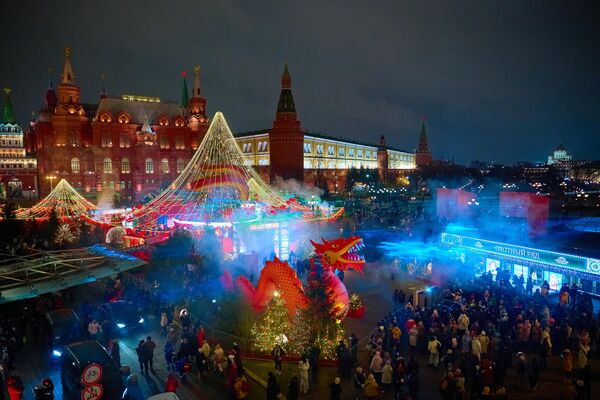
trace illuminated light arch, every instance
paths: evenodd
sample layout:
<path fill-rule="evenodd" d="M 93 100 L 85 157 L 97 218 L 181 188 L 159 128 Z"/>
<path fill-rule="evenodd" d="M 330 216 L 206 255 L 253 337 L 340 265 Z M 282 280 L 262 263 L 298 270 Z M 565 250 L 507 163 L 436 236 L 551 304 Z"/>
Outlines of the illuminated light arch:
<path fill-rule="evenodd" d="M 96 206 L 81 196 L 65 179 L 62 179 L 46 197 L 32 207 L 20 209 L 16 211 L 16 218 L 21 219 L 39 219 L 41 220 L 49 218 L 54 209 L 59 218 L 71 218 L 80 216 L 98 208 Z"/>

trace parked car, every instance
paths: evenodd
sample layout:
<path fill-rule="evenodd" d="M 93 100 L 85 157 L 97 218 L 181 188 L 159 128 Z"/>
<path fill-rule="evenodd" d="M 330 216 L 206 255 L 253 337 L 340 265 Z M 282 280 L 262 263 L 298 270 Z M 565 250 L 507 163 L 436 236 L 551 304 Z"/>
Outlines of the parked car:
<path fill-rule="evenodd" d="M 48 325 L 49 338 L 48 342 L 50 346 L 51 358 L 56 359 L 61 357 L 65 346 L 71 343 L 79 341 L 83 338 L 83 328 L 81 322 L 76 314 L 72 309 L 65 308 L 62 309 L 51 311 L 46 314 L 46 321 Z"/>
<path fill-rule="evenodd" d="M 144 324 L 145 320 L 143 316 L 135 306 L 133 303 L 122 300 L 113 302 L 105 303 L 103 307 L 104 313 L 106 313 L 105 317 L 113 324 L 114 332 L 127 331 L 134 329 Z"/>
<path fill-rule="evenodd" d="M 63 398 L 68 399 L 76 399 L 83 398 L 82 391 L 95 389 L 97 393 L 100 389 L 102 393 L 99 398 L 103 400 L 121 400 L 125 388 L 120 369 L 107 352 L 105 348 L 101 346 L 99 342 L 92 340 L 73 343 L 65 346 L 61 359 L 61 378 Z"/>

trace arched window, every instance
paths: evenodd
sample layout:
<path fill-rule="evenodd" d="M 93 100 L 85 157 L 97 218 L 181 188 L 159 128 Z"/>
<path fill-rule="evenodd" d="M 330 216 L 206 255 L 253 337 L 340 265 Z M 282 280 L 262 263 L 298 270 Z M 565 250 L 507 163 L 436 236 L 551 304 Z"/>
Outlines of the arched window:
<path fill-rule="evenodd" d="M 145 171 L 147 174 L 151 174 L 154 173 L 154 166 L 153 161 L 151 158 L 147 158 L 145 161 Z"/>
<path fill-rule="evenodd" d="M 103 172 L 108 174 L 113 172 L 112 169 L 112 160 L 109 158 L 105 158 L 103 162 Z"/>
<path fill-rule="evenodd" d="M 77 158 L 73 158 L 71 161 L 71 172 L 74 173 L 79 173 L 80 171 L 80 160 Z"/>
<path fill-rule="evenodd" d="M 162 159 L 161 164 L 161 171 L 164 173 L 168 173 L 169 171 L 169 164 L 168 159 Z"/>
<path fill-rule="evenodd" d="M 185 163 L 183 159 L 177 159 L 177 164 L 176 169 L 177 167 L 177 173 L 181 173 L 183 171 L 185 167 Z"/>
<path fill-rule="evenodd" d="M 124 173 L 130 173 L 130 163 L 128 159 L 127 158 L 123 158 L 121 161 L 121 172 Z"/>

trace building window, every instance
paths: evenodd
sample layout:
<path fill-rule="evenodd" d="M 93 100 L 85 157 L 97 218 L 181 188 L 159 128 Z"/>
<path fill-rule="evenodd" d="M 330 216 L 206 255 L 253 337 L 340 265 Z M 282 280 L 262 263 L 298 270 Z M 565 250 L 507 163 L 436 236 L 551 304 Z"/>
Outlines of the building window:
<path fill-rule="evenodd" d="M 119 147 L 122 148 L 129 148 L 130 146 L 130 141 L 129 137 L 121 135 L 119 139 Z"/>
<path fill-rule="evenodd" d="M 147 174 L 151 174 L 154 173 L 154 166 L 153 161 L 151 158 L 147 158 L 145 161 L 145 171 Z"/>
<path fill-rule="evenodd" d="M 185 163 L 183 159 L 177 159 L 176 167 L 177 169 L 177 173 L 181 173 L 184 169 L 185 167 Z"/>
<path fill-rule="evenodd" d="M 365 153 L 365 158 L 370 159 L 371 153 L 371 152 L 367 150 Z"/>
<path fill-rule="evenodd" d="M 130 163 L 128 159 L 127 158 L 123 158 L 121 161 L 121 172 L 124 173 L 130 173 Z"/>
<path fill-rule="evenodd" d="M 333 146 L 329 146 L 328 149 L 328 155 L 334 156 L 332 155 L 336 154 L 334 152 L 334 148 Z"/>
<path fill-rule="evenodd" d="M 174 124 L 175 124 L 176 127 L 183 127 L 185 125 L 185 121 L 184 123 L 183 119 L 179 118 L 177 119 L 176 119 Z"/>
<path fill-rule="evenodd" d="M 340 147 L 338 150 L 338 156 L 340 157 L 344 157 L 345 155 L 345 149 L 344 147 Z"/>
<path fill-rule="evenodd" d="M 252 144 L 250 143 L 245 143 L 243 146 L 243 152 L 246 153 L 250 153 L 252 149 Z"/>
<path fill-rule="evenodd" d="M 317 154 L 322 155 L 323 153 L 323 145 L 319 144 L 316 149 Z"/>
<path fill-rule="evenodd" d="M 363 152 L 362 149 L 358 149 L 357 152 L 358 157 L 362 157 L 363 156 Z"/>
<path fill-rule="evenodd" d="M 169 140 L 168 136 L 164 135 L 160 135 L 162 136 L 159 136 L 159 147 L 162 149 L 169 149 Z"/>
<path fill-rule="evenodd" d="M 112 160 L 109 158 L 105 158 L 103 162 L 103 172 L 107 174 L 109 174 L 113 172 L 112 167 Z"/>
<path fill-rule="evenodd" d="M 258 151 L 261 152 L 266 151 L 267 149 L 267 143 L 266 141 L 262 141 L 258 143 Z"/>
<path fill-rule="evenodd" d="M 311 148 L 311 144 L 309 143 L 304 143 L 304 153 L 308 154 L 311 153 L 312 149 Z"/>
<path fill-rule="evenodd" d="M 112 137 L 107 135 L 103 135 L 101 141 L 101 146 L 105 148 L 108 147 L 112 147 L 113 145 L 112 141 Z"/>
<path fill-rule="evenodd" d="M 182 136 L 177 136 L 176 139 L 176 149 L 181 149 L 179 150 L 185 149 L 185 145 L 184 140 Z"/>
<path fill-rule="evenodd" d="M 169 173 L 169 164 L 168 159 L 162 159 L 161 164 L 161 171 L 164 173 Z"/>
<path fill-rule="evenodd" d="M 162 126 L 167 126 L 169 125 L 169 121 L 166 117 L 162 117 L 159 121 L 159 125 Z"/>
<path fill-rule="evenodd" d="M 71 161 L 71 172 L 74 173 L 79 173 L 80 171 L 80 162 L 78 158 L 73 158 Z"/>
<path fill-rule="evenodd" d="M 355 148 L 350 148 L 348 154 L 349 152 L 349 156 L 351 157 L 354 157 L 355 154 L 354 149 Z"/>
<path fill-rule="evenodd" d="M 75 131 L 71 131 L 69 139 L 71 147 L 72 146 L 79 146 L 80 142 L 79 137 L 79 133 Z M 12 142 L 11 143 L 12 145 Z"/>

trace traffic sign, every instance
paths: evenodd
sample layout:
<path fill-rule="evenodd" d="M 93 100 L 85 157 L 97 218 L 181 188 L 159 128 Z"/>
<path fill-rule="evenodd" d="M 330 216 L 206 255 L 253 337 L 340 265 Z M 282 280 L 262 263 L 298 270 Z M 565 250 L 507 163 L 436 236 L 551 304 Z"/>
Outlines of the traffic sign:
<path fill-rule="evenodd" d="M 102 366 L 96 363 L 92 363 L 85 367 L 82 373 L 81 379 L 83 384 L 86 386 L 94 384 L 101 380 L 103 371 Z"/>
<path fill-rule="evenodd" d="M 85 388 L 81 393 L 81 400 L 99 400 L 102 398 L 103 392 L 103 386 L 100 384 L 92 384 L 92 385 L 85 387 Z"/>

